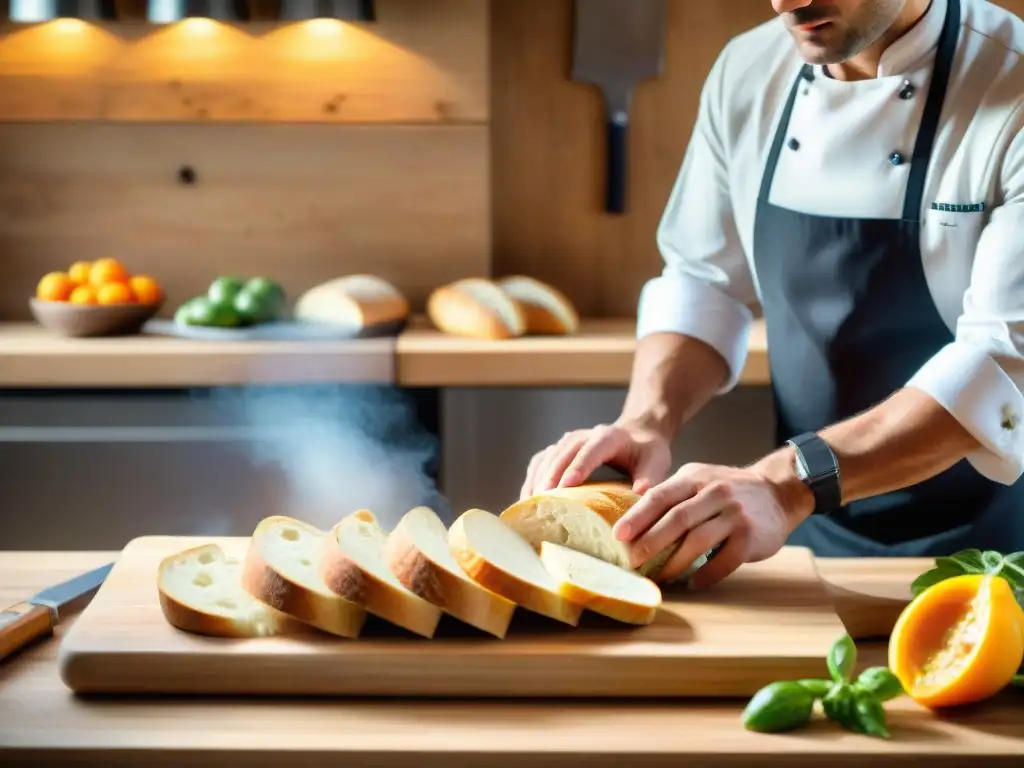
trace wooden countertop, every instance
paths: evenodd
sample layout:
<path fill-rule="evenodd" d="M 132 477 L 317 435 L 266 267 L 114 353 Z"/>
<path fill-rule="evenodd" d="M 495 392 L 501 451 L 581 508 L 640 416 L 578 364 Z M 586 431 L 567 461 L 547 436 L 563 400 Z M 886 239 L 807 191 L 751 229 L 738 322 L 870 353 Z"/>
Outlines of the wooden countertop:
<path fill-rule="evenodd" d="M 444 335 L 420 318 L 416 318 L 398 338 L 329 342 L 210 342 L 152 336 L 91 339 L 62 339 L 33 323 L 0 324 L 0 384 L 16 387 L 84 387 L 105 386 L 160 387 L 339 382 L 395 382 L 403 386 L 455 387 L 464 386 L 626 386 L 629 382 L 635 346 L 635 320 L 585 320 L 577 334 L 570 337 L 532 337 L 492 342 Z M 758 320 L 751 335 L 749 357 L 739 383 L 761 386 L 770 382 L 764 325 Z"/>
<path fill-rule="evenodd" d="M 743 729 L 738 719 L 745 701 L 620 702 L 612 701 L 455 701 L 110 699 L 76 700 L 59 681 L 55 661 L 60 632 L 74 620 L 68 616 L 57 637 L 0 664 L 0 764 L 93 764 L 111 766 L 144 764 L 205 766 L 298 764 L 316 766 L 491 766 L 680 766 L 768 764 L 787 765 L 906 765 L 911 759 L 926 758 L 928 766 L 1018 764 L 1024 749 L 1024 694 L 1011 690 L 984 704 L 938 717 L 903 697 L 886 705 L 893 737 L 889 742 L 854 735 L 820 719 L 805 730 L 783 735 L 754 734 Z M 837 610 L 854 637 L 887 632 L 898 610 L 909 599 L 908 583 L 928 565 L 928 561 L 822 560 L 818 566 L 836 597 Z M 4 605 L 21 600 L 42 588 L 110 560 L 114 553 L 0 553 L 0 601 Z M 861 665 L 884 663 L 884 643 L 859 641 Z"/>

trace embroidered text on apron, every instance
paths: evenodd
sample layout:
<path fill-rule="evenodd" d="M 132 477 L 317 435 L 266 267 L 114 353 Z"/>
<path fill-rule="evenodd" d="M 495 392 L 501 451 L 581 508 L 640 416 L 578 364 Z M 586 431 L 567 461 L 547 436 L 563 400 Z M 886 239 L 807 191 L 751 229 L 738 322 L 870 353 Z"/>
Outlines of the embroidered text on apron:
<path fill-rule="evenodd" d="M 770 191 L 801 81 L 813 78 L 811 66 L 805 65 L 792 89 L 770 151 L 757 206 L 753 253 L 766 324 L 779 443 L 806 431 L 816 431 L 874 406 L 903 386 L 926 361 L 955 338 L 935 308 L 925 277 L 920 246 L 920 220 L 925 178 L 957 46 L 960 26 L 960 0 L 950 0 L 910 171 L 902 219 L 858 219 L 805 214 L 770 204 Z M 792 536 L 788 543 L 808 546 L 822 556 L 934 556 L 973 546 L 1009 552 L 1024 550 L 1024 483 L 1007 487 L 985 479 L 964 460 L 940 475 L 910 488 L 852 503 L 831 515 L 813 515 Z"/>

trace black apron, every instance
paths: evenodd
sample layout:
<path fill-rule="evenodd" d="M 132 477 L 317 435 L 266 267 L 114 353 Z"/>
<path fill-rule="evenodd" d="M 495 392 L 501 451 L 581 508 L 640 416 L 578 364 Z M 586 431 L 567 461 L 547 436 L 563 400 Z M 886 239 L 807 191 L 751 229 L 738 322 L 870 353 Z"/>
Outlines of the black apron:
<path fill-rule="evenodd" d="M 769 195 L 781 151 L 799 151 L 787 136 L 791 114 L 805 80 L 813 81 L 813 68 L 806 64 L 794 83 L 770 151 L 756 209 L 754 259 L 767 331 L 778 444 L 803 432 L 816 431 L 875 406 L 903 386 L 926 361 L 955 338 L 935 308 L 925 277 L 920 246 L 921 208 L 926 175 L 958 41 L 960 22 L 960 0 L 950 0 L 924 112 L 912 157 L 902 219 L 856 219 L 807 214 L 771 205 Z M 1024 550 L 1024 483 L 1007 486 L 987 480 L 964 460 L 938 476 L 908 488 L 848 504 L 834 513 L 809 517 L 790 537 L 789 544 L 807 546 L 820 556 L 935 556 L 974 546 L 1007 552 Z"/>

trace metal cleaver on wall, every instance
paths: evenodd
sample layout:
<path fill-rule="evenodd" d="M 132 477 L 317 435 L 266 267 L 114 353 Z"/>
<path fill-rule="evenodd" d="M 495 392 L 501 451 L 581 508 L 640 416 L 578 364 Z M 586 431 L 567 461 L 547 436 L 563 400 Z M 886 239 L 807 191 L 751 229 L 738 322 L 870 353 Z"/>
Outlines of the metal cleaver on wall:
<path fill-rule="evenodd" d="M 572 80 L 598 86 L 604 94 L 607 141 L 606 148 L 605 210 L 609 213 L 620 214 L 626 211 L 626 198 L 630 112 L 633 90 L 636 84 L 644 80 L 660 76 L 664 66 L 664 39 L 667 13 L 666 0 L 575 0 Z"/>

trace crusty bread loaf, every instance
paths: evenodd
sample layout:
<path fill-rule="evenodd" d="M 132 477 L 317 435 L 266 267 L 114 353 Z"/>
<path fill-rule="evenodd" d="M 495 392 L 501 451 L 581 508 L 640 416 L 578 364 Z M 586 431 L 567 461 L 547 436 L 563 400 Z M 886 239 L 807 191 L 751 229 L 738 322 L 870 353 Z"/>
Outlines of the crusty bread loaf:
<path fill-rule="evenodd" d="M 173 626 L 190 633 L 220 637 L 243 638 L 301 633 L 305 629 L 300 622 L 249 595 L 242 587 L 242 562 L 228 557 L 217 544 L 207 544 L 182 551 L 162 559 L 157 570 L 157 583 L 160 607 L 167 621 Z"/>
<path fill-rule="evenodd" d="M 389 567 L 386 550 L 388 537 L 370 510 L 360 510 L 343 518 L 333 529 L 324 550 L 321 573 L 326 583 L 332 591 L 361 606 L 374 615 L 411 632 L 428 638 L 433 637 L 442 614 L 441 608 L 407 589 Z"/>
<path fill-rule="evenodd" d="M 525 333 L 530 334 L 542 334 L 565 335 L 575 333 L 579 326 L 579 318 L 575 308 L 569 299 L 557 289 L 536 279 L 526 276 L 515 275 L 502 278 L 496 282 L 499 287 L 520 305 L 525 318 Z"/>
<path fill-rule="evenodd" d="M 242 583 L 247 592 L 261 601 L 312 626 L 338 636 L 349 638 L 358 638 L 365 621 L 365 610 L 331 591 L 319 575 L 324 548 L 330 534 L 287 516 L 271 516 L 261 521 L 255 530 L 245 558 Z"/>
<path fill-rule="evenodd" d="M 527 327 L 522 307 L 492 281 L 480 278 L 466 278 L 435 289 L 428 298 L 426 310 L 430 320 L 441 331 L 455 335 L 492 340 L 507 339 L 523 335 Z"/>
<path fill-rule="evenodd" d="M 365 274 L 354 274 L 331 280 L 313 287 L 300 296 L 296 302 L 293 314 L 295 319 L 305 322 L 313 322 L 362 329 L 389 323 L 396 323 L 406 319 L 410 311 L 410 305 L 407 299 L 395 286 L 376 276 Z"/>
<path fill-rule="evenodd" d="M 529 610 L 573 626 L 577 626 L 583 608 L 562 596 L 557 582 L 544 567 L 537 552 L 521 537 L 496 516 L 484 510 L 470 509 L 462 514 L 451 527 L 448 538 L 452 553 L 459 564 L 468 575 L 488 589 Z"/>
<path fill-rule="evenodd" d="M 558 582 L 560 594 L 575 603 L 595 612 L 625 623 L 644 625 L 653 622 L 662 601 L 661 591 L 654 582 L 632 571 L 572 549 L 546 541 L 542 543 L 540 557 L 545 567 Z"/>
<path fill-rule="evenodd" d="M 388 563 L 392 571 L 407 589 L 438 606 L 448 614 L 472 626 L 500 638 L 505 636 L 517 604 L 475 582 L 461 567 L 450 550 L 447 530 L 438 516 L 427 507 L 416 507 L 408 512 L 389 535 L 387 549 Z"/>
<path fill-rule="evenodd" d="M 627 484 L 615 482 L 585 484 L 580 486 L 553 489 L 516 502 L 501 513 L 501 518 L 525 539 L 539 552 L 544 541 L 560 544 L 625 568 L 631 568 L 627 543 L 618 540 L 612 533 L 612 526 L 641 498 Z M 655 555 L 637 569 L 640 574 L 659 582 L 662 569 L 679 546 L 677 541 Z M 703 555 L 678 578 L 683 578 L 705 562 Z"/>

